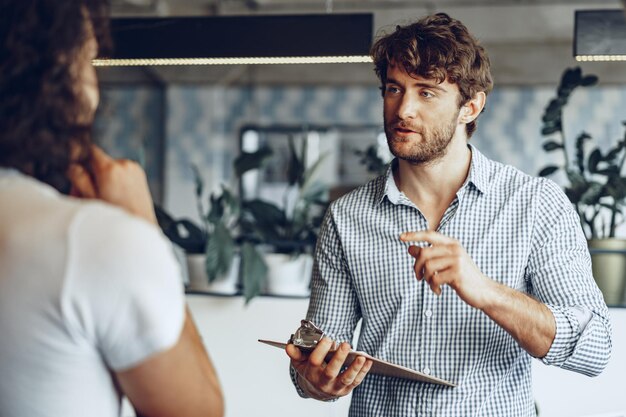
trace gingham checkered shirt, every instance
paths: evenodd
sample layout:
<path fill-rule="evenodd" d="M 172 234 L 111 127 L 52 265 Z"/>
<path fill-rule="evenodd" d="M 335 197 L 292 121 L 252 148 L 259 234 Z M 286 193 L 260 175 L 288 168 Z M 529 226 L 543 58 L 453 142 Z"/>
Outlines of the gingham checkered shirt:
<path fill-rule="evenodd" d="M 413 259 L 407 252 L 407 244 L 398 240 L 401 232 L 427 230 L 427 221 L 418 208 L 396 187 L 390 167 L 387 173 L 334 202 L 327 212 L 317 244 L 308 317 L 337 341 L 351 341 L 358 321 L 363 319 L 357 349 L 379 358 L 456 383 L 455 388 L 369 374 L 353 392 L 350 417 L 377 416 L 535 416 L 531 385 L 531 356 L 504 330 L 483 313 L 465 304 L 449 286 L 443 286 L 441 296 L 436 296 L 423 281 L 415 280 Z M 589 375 L 597 375 L 607 364 L 611 347 L 608 309 L 592 277 L 590 257 L 577 214 L 559 186 L 547 179 L 531 177 L 511 167 L 489 160 L 471 145 L 472 159 L 468 178 L 443 216 L 438 231 L 459 241 L 482 272 L 492 279 L 529 294 L 547 305 L 556 319 L 556 337 L 542 362 Z M 291 368 L 291 375 L 301 396 L 305 396 L 295 382 L 295 373 Z"/>

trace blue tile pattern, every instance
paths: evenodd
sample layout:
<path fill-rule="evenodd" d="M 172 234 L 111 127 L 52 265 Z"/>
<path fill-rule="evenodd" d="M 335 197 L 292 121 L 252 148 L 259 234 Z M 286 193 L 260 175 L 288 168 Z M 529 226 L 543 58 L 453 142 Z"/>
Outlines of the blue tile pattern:
<path fill-rule="evenodd" d="M 117 87 L 103 89 L 101 93 L 101 102 L 96 117 L 94 129 L 94 136 L 97 143 L 113 156 L 117 158 L 127 158 L 140 162 L 146 169 L 152 192 L 157 201 L 161 198 L 163 156 L 160 150 L 164 148 L 164 134 L 163 130 L 164 124 L 163 114 L 164 93 L 159 89 L 144 87 Z"/>
<path fill-rule="evenodd" d="M 209 189 L 215 189 L 222 183 L 232 181 L 232 161 L 239 149 L 238 138 L 239 129 L 246 123 L 266 124 L 382 124 L 382 101 L 378 87 L 282 86 L 234 87 L 186 85 L 171 85 L 164 90 L 146 87 L 108 87 L 103 90 L 103 105 L 97 123 L 99 141 L 115 155 L 137 159 L 143 150 L 152 185 L 159 182 L 157 162 L 163 156 L 165 166 L 164 181 L 166 205 L 178 208 L 193 206 L 193 197 L 188 191 L 192 184 L 191 164 L 197 164 L 204 176 Z M 541 118 L 545 106 L 555 93 L 555 87 L 497 87 L 488 98 L 487 109 L 479 119 L 479 127 L 471 142 L 489 157 L 514 166 L 534 176 L 545 164 L 562 162 L 560 154 L 548 154 L 542 151 Z M 565 123 L 570 141 L 583 130 L 591 134 L 600 146 L 606 147 L 624 137 L 621 121 L 626 119 L 626 87 L 596 87 L 575 92 L 566 108 Z M 161 135 L 165 128 L 165 156 L 159 153 L 158 139 Z M 164 105 L 165 117 L 160 114 Z"/>

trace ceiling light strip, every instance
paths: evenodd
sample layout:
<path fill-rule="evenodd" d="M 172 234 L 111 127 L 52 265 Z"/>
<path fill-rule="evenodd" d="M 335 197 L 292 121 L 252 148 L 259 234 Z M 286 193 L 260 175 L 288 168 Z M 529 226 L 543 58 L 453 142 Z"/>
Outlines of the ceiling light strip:
<path fill-rule="evenodd" d="M 257 65 L 280 64 L 310 64 L 333 63 L 371 63 L 371 57 L 364 55 L 362 56 L 324 56 L 302 57 L 249 57 L 227 58 L 175 58 L 119 59 L 95 59 L 92 61 L 94 66 L 157 66 L 170 65 L 174 66 L 183 65 Z"/>
<path fill-rule="evenodd" d="M 580 62 L 601 61 L 626 61 L 626 55 L 576 55 L 575 59 Z"/>

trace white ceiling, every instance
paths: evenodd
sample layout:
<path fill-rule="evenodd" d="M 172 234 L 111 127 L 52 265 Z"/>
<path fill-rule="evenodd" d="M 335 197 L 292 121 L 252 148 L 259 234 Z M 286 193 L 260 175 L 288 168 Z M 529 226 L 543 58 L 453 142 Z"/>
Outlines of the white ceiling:
<path fill-rule="evenodd" d="M 212 15 L 374 12 L 374 34 L 390 30 L 397 24 L 406 23 L 426 14 L 443 11 L 463 21 L 485 46 L 491 57 L 494 77 L 498 84 L 556 84 L 564 67 L 579 65 L 572 57 L 573 19 L 575 10 L 592 9 L 614 9 L 623 7 L 621 0 L 578 1 L 574 0 L 441 0 L 434 1 L 376 0 L 365 1 L 341 0 L 112 0 L 112 12 L 114 16 L 173 16 Z M 237 83 L 346 83 L 375 84 L 376 80 L 369 64 L 335 65 L 292 66 L 222 67 L 154 68 L 140 71 L 104 70 L 104 79 L 112 81 L 121 79 L 135 81 L 195 82 L 228 84 Z M 626 63 L 585 63 L 582 67 L 588 72 L 598 74 L 602 83 L 626 83 Z"/>

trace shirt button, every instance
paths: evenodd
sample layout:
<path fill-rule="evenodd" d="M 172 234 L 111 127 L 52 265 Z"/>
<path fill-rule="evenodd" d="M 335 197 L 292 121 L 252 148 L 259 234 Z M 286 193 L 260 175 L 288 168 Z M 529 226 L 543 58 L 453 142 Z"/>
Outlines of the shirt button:
<path fill-rule="evenodd" d="M 422 372 L 427 375 L 429 375 L 431 371 L 429 367 L 425 367 Z"/>
<path fill-rule="evenodd" d="M 433 313 L 432 314 L 432 310 L 428 309 L 424 311 L 424 315 L 429 318 L 431 317 Z"/>

